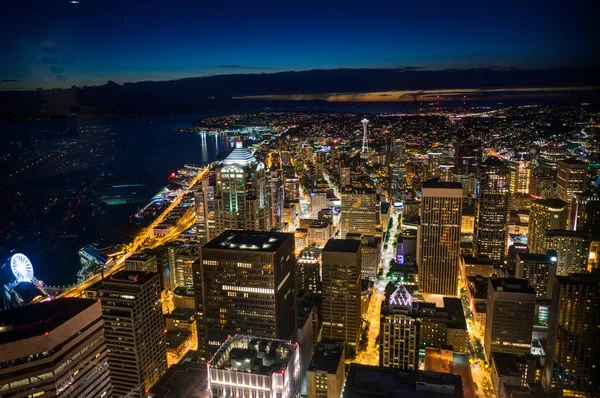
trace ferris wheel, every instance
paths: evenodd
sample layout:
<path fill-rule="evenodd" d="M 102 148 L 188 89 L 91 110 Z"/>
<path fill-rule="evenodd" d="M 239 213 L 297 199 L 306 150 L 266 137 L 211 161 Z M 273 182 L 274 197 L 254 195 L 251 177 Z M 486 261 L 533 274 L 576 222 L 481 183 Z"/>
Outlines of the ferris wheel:
<path fill-rule="evenodd" d="M 32 265 L 29 259 L 25 255 L 20 253 L 16 253 L 11 257 L 10 262 L 11 269 L 13 274 L 18 282 L 31 282 L 34 278 L 34 274 Z"/>

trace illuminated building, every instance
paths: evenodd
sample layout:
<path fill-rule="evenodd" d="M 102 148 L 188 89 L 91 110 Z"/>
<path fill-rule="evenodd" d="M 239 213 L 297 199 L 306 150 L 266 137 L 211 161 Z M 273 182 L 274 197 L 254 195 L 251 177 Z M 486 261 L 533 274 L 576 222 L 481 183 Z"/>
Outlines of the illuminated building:
<path fill-rule="evenodd" d="M 444 297 L 443 299 L 444 307 L 437 307 L 435 303 L 418 302 L 418 315 L 420 324 L 419 335 L 419 345 L 421 350 L 429 347 L 434 348 L 441 348 L 452 345 L 452 349 L 457 352 L 466 352 L 468 335 L 467 334 L 467 326 L 460 298 Z"/>
<path fill-rule="evenodd" d="M 347 187 L 342 190 L 341 199 L 341 215 L 340 230 L 341 236 L 345 238 L 347 233 L 357 233 L 375 236 L 380 223 L 380 205 L 377 192 L 371 188 L 357 188 Z"/>
<path fill-rule="evenodd" d="M 326 192 L 310 192 L 310 204 L 311 216 L 316 217 L 319 211 L 328 207 L 327 196 Z"/>
<path fill-rule="evenodd" d="M 488 276 L 475 275 L 477 276 L 467 276 L 466 293 L 469 300 L 469 308 L 473 314 L 476 324 L 483 329 L 486 323 L 487 303 Z"/>
<path fill-rule="evenodd" d="M 457 143 L 455 146 L 455 165 L 454 169 L 455 177 L 455 181 L 460 183 L 462 185 L 465 196 L 474 196 L 477 191 L 477 170 L 482 156 L 481 149 L 477 144 L 467 143 Z"/>
<path fill-rule="evenodd" d="M 307 376 L 307 398 L 340 398 L 342 393 L 345 379 L 345 355 L 344 342 L 324 339 L 318 343 L 308 369 Z"/>
<path fill-rule="evenodd" d="M 573 208 L 574 204 L 574 194 L 581 193 L 587 190 L 588 164 L 572 158 L 559 161 L 558 163 L 556 179 L 556 194 L 558 198 L 568 203 L 569 204 L 568 219 L 567 223 L 568 229 L 576 229 L 575 220 L 576 214 Z"/>
<path fill-rule="evenodd" d="M 299 199 L 299 180 L 293 167 L 284 167 L 284 197 L 286 201 L 291 201 Z"/>
<path fill-rule="evenodd" d="M 297 290 L 304 290 L 316 294 L 321 292 L 321 255 L 322 249 L 314 247 L 310 247 L 302 250 L 298 256 L 296 261 L 297 263 Z"/>
<path fill-rule="evenodd" d="M 530 184 L 530 190 L 529 192 L 534 198 L 549 199 L 555 198 L 554 180 L 551 176 L 545 175 L 535 175 L 531 177 Z"/>
<path fill-rule="evenodd" d="M 114 396 L 145 397 L 145 391 L 154 385 L 167 369 L 167 361 L 164 334 L 165 325 L 160 300 L 161 295 L 160 278 L 158 273 L 121 270 L 102 280 L 97 294 L 101 301 L 112 383 Z"/>
<path fill-rule="evenodd" d="M 394 291 L 389 294 L 381 308 L 380 321 L 380 353 L 379 360 L 380 366 L 410 370 L 418 370 L 419 352 L 419 332 L 420 324 L 416 308 L 413 307 L 412 296 L 401 283 Z"/>
<path fill-rule="evenodd" d="M 351 168 L 349 167 L 340 167 L 339 170 L 340 175 L 339 180 L 340 178 L 339 188 L 341 189 L 346 186 L 351 185 L 352 185 L 351 174 Z"/>
<path fill-rule="evenodd" d="M 454 180 L 454 175 L 453 171 L 454 165 L 450 164 L 440 164 L 439 169 L 440 167 L 440 180 L 444 182 L 453 182 Z"/>
<path fill-rule="evenodd" d="M 546 231 L 553 229 L 566 229 L 567 221 L 567 203 L 558 199 L 539 199 L 532 202 L 530 212 L 527 241 L 528 248 L 531 253 L 545 254 L 549 246 L 546 236 Z"/>
<path fill-rule="evenodd" d="M 406 168 L 403 163 L 402 165 L 390 165 L 388 170 L 389 178 L 389 199 L 391 203 L 397 205 L 405 200 L 406 180 Z"/>
<path fill-rule="evenodd" d="M 333 231 L 333 226 L 330 222 L 326 221 L 315 221 L 310 223 L 307 227 L 308 246 L 314 245 L 318 247 L 324 247 L 328 240 L 332 237 Z"/>
<path fill-rule="evenodd" d="M 548 337 L 543 382 L 544 390 L 557 390 L 565 396 L 596 396 L 600 387 L 600 334 L 598 330 L 600 301 L 600 276 L 593 274 L 572 274 L 568 276 L 557 276 L 552 300 L 550 326 Z"/>
<path fill-rule="evenodd" d="M 460 263 L 460 268 L 461 274 L 463 278 L 467 278 L 471 276 L 480 276 L 487 277 L 491 276 L 494 271 L 494 266 L 492 262 L 488 257 L 484 256 L 479 257 L 467 256 L 461 256 Z"/>
<path fill-rule="evenodd" d="M 294 238 L 292 234 L 252 231 L 232 231 L 223 232 L 200 249 L 200 269 L 194 269 L 195 290 L 198 318 L 204 324 L 198 325 L 199 337 L 204 333 L 206 354 L 200 353 L 208 359 L 229 336 L 238 333 L 248 333 L 275 338 L 294 339 L 296 328 L 295 289 L 296 279 L 294 248 Z"/>
<path fill-rule="evenodd" d="M 125 260 L 124 269 L 131 271 L 154 272 L 158 272 L 157 265 L 157 260 L 155 256 L 145 252 L 137 253 L 130 256 Z"/>
<path fill-rule="evenodd" d="M 188 351 L 197 349 L 198 337 L 197 324 L 195 310 L 190 308 L 175 308 L 172 313 L 165 315 L 166 332 L 165 337 L 168 366 L 176 364 Z"/>
<path fill-rule="evenodd" d="M 593 191 L 586 191 L 585 193 L 573 194 L 573 200 L 574 202 L 571 207 L 571 214 L 572 226 L 574 230 L 587 232 L 600 231 L 600 191 L 596 189 Z"/>
<path fill-rule="evenodd" d="M 72 298 L 60 298 L 52 301 L 6 310 L 0 312 L 0 395 L 4 397 L 34 397 L 41 396 L 64 397 L 88 397 L 99 398 L 112 396 L 111 378 L 107 358 L 107 347 L 104 334 L 101 304 L 95 300 Z"/>
<path fill-rule="evenodd" d="M 509 395 L 508 391 L 523 388 L 521 391 L 525 392 L 524 396 L 530 396 L 530 388 L 537 384 L 541 381 L 541 365 L 538 358 L 531 355 L 522 355 L 493 352 L 490 362 L 491 368 L 491 380 L 498 397 L 517 397 L 521 394 Z"/>
<path fill-rule="evenodd" d="M 264 164 L 260 162 L 246 149 L 242 147 L 242 143 L 238 141 L 234 150 L 216 169 L 215 210 L 215 236 L 226 230 L 249 230 L 266 231 L 271 228 L 271 200 L 269 194 L 268 183 Z"/>
<path fill-rule="evenodd" d="M 213 398 L 240 397 L 292 398 L 299 394 L 301 375 L 299 352 L 297 344 L 288 341 L 239 334 L 227 339 L 208 363 L 209 381 L 209 386 Z"/>
<path fill-rule="evenodd" d="M 538 299 L 551 299 L 552 295 L 553 280 L 557 272 L 557 264 L 558 258 L 555 251 L 548 254 L 518 254 L 517 259 L 515 273 L 516 278 L 528 280 L 535 291 Z"/>
<path fill-rule="evenodd" d="M 284 227 L 284 212 L 285 188 L 283 182 L 283 172 L 277 169 L 271 168 L 267 174 L 267 179 L 268 183 L 267 190 L 268 194 L 266 195 L 271 198 L 270 208 L 271 212 L 270 215 L 270 229 L 282 232 Z"/>
<path fill-rule="evenodd" d="M 475 242 L 475 248 L 477 255 L 489 257 L 495 264 L 502 264 L 506 250 L 507 240 L 507 227 L 509 184 L 508 183 L 508 170 L 505 164 L 497 158 L 489 157 L 480 165 L 479 173 L 480 181 L 480 192 L 476 209 Z"/>
<path fill-rule="evenodd" d="M 510 194 L 529 194 L 530 190 L 530 183 L 531 175 L 532 171 L 531 162 L 522 158 L 516 161 L 511 161 L 508 166 L 509 172 L 509 184 L 508 186 Z"/>
<path fill-rule="evenodd" d="M 325 246 L 322 252 L 322 337 L 330 339 L 344 341 L 346 345 L 346 352 L 355 352 L 358 343 L 361 321 L 361 286 L 360 282 L 361 272 L 361 242 L 357 240 L 344 239 L 331 239 Z"/>
<path fill-rule="evenodd" d="M 429 179 L 440 177 L 441 172 L 440 165 L 442 162 L 442 152 L 430 152 L 427 156 L 427 171 L 426 178 Z"/>
<path fill-rule="evenodd" d="M 492 276 L 488 281 L 488 291 L 486 321 L 484 340 L 485 357 L 490 358 L 492 352 L 496 352 L 520 354 L 525 354 L 530 352 L 536 301 L 536 292 L 527 280 L 512 278 L 499 278 Z"/>
<path fill-rule="evenodd" d="M 369 120 L 365 118 L 361 120 L 361 123 L 363 127 L 363 137 L 362 142 L 361 157 L 365 157 L 369 154 L 368 139 L 368 128 Z"/>
<path fill-rule="evenodd" d="M 78 281 L 81 282 L 85 280 L 90 275 L 102 271 L 106 266 L 112 266 L 113 259 L 107 256 L 94 247 L 89 245 L 86 245 L 80 249 L 78 253 L 80 261 L 81 267 L 80 271 L 78 273 Z"/>
<path fill-rule="evenodd" d="M 417 264 L 419 271 L 419 292 L 456 296 L 458 290 L 458 276 L 460 245 L 460 236 L 463 192 L 460 184 L 440 182 L 434 180 L 423 183 L 421 209 L 421 219 L 418 228 Z"/>
<path fill-rule="evenodd" d="M 585 272 L 590 251 L 590 245 L 592 238 L 590 233 L 576 231 L 560 230 L 548 230 L 546 233 L 546 239 L 548 243 L 548 249 L 555 251 L 558 259 L 557 274 L 566 276 L 572 273 L 578 273 Z"/>

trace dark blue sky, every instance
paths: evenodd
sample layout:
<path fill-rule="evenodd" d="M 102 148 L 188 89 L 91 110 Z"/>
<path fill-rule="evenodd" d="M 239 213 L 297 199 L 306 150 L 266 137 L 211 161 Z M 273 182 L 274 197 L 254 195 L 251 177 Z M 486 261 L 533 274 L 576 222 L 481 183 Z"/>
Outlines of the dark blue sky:
<path fill-rule="evenodd" d="M 254 73 L 321 68 L 404 67 L 413 66 L 433 69 L 483 67 L 546 67 L 592 65 L 598 62 L 598 51 L 592 43 L 597 30 L 592 19 L 600 9 L 597 1 L 579 0 L 564 2 L 528 0 L 522 1 L 394 1 L 390 2 L 304 1 L 152 0 L 141 1 L 85 0 L 73 5 L 69 0 L 49 0 L 43 1 L 12 0 L 5 2 L 0 30 L 1 57 L 0 70 L 1 89 L 49 88 L 99 84 L 111 80 L 118 81 L 160 80 L 225 73 Z"/>

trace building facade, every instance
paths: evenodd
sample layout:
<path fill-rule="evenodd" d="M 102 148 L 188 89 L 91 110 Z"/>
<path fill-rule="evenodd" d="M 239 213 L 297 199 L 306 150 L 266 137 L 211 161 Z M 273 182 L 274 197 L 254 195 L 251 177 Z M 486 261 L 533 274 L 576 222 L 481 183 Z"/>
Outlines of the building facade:
<path fill-rule="evenodd" d="M 549 244 L 546 238 L 546 231 L 553 229 L 566 229 L 567 223 L 567 203 L 559 199 L 539 199 L 532 202 L 530 212 L 527 240 L 527 244 L 530 252 L 532 253 L 545 254 Z"/>

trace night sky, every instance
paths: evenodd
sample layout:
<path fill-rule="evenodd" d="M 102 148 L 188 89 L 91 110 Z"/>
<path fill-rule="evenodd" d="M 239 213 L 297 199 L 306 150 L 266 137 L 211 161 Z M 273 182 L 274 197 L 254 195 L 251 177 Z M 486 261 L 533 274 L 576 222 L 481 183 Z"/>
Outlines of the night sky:
<path fill-rule="evenodd" d="M 66 0 L 41 1 L 13 0 L 4 2 L 0 27 L 2 54 L 0 65 L 0 89 L 29 89 L 101 84 L 110 79 L 120 83 L 125 81 L 160 80 L 228 73 L 263 73 L 312 69 L 413 67 L 433 69 L 490 67 L 503 68 L 511 67 L 528 68 L 599 65 L 598 51 L 592 42 L 597 31 L 594 19 L 600 10 L 599 1 L 576 0 L 568 2 L 538 1 L 404 1 L 381 2 L 319 1 L 278 1 L 182 0 L 144 1 L 80 0 L 78 5 Z"/>

